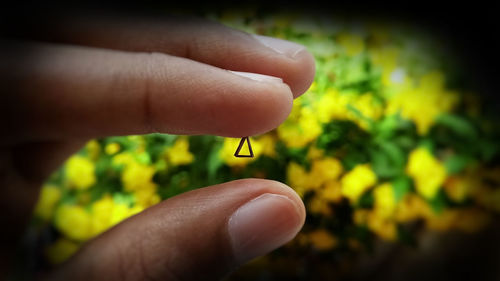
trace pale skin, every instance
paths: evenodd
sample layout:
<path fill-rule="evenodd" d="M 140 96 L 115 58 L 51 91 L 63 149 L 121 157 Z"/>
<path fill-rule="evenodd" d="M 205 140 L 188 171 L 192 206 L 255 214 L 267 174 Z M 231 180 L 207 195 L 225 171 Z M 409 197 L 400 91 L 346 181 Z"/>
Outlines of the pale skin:
<path fill-rule="evenodd" d="M 89 139 L 107 136 L 151 133 L 156 132 L 187 135 L 208 134 L 229 137 L 251 136 L 272 130 L 285 120 L 291 110 L 293 99 L 305 92 L 313 80 L 315 69 L 313 56 L 299 45 L 264 38 L 260 39 L 217 23 L 195 19 L 156 19 L 104 17 L 90 20 L 71 18 L 51 29 L 34 34 L 37 41 L 9 40 L 2 42 L 0 125 L 7 134 L 1 138 L 0 183 L 3 189 L 1 206 L 2 220 L 0 224 L 12 226 L 2 234 L 10 246 L 2 246 L 1 256 L 3 276 L 10 270 L 9 259 L 31 213 L 41 185 L 48 175 Z M 303 225 L 305 218 L 305 208 L 299 197 L 292 189 L 282 183 L 260 179 L 245 179 L 199 189 L 171 198 L 129 219 L 90 241 L 69 261 L 41 277 L 56 280 L 218 280 L 249 260 L 273 250 L 293 238 Z M 262 74 L 281 78 L 284 83 L 268 79 L 263 82 L 241 76 L 227 70 Z"/>

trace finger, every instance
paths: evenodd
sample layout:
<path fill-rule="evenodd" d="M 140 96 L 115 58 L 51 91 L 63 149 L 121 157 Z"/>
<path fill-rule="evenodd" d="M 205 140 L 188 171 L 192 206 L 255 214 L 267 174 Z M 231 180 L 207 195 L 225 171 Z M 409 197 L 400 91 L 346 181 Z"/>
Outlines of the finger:
<path fill-rule="evenodd" d="M 290 87 L 296 98 L 308 89 L 314 77 L 315 67 L 313 56 L 302 45 L 288 41 L 264 36 L 256 36 L 227 27 L 217 22 L 201 19 L 182 17 L 152 17 L 122 16 L 105 14 L 98 16 L 78 15 L 54 21 L 46 26 L 45 32 L 38 29 L 38 36 L 43 36 L 63 42 L 129 51 L 154 52 L 160 52 L 191 59 L 226 69 L 248 72 L 253 72 L 282 78 Z M 39 23 L 48 21 L 35 21 Z"/>
<path fill-rule="evenodd" d="M 136 53 L 70 46 L 37 45 L 36 47 L 16 47 L 16 51 L 6 51 L 0 67 L 0 74 L 5 78 L 0 86 L 6 92 L 1 96 L 0 111 L 3 116 L 0 124 L 10 132 L 8 138 L 40 136 L 45 139 L 91 138 L 99 136 L 149 133 L 156 132 L 179 134 L 212 134 L 239 137 L 266 132 L 278 126 L 288 115 L 291 109 L 293 97 L 289 87 L 276 78 L 260 75 L 253 75 L 242 77 L 242 73 L 231 72 L 215 67 L 186 59 L 158 53 Z"/>
<path fill-rule="evenodd" d="M 282 245 L 292 239 L 303 225 L 305 218 L 305 210 L 301 200 L 294 191 L 281 183 L 267 180 L 246 179 L 222 184 L 182 194 L 159 204 L 125 221 L 88 244 L 73 258 L 53 276 L 55 280 L 113 280 L 117 279 L 138 280 L 214 280 L 220 278 L 239 265 L 253 258 L 264 254 Z"/>

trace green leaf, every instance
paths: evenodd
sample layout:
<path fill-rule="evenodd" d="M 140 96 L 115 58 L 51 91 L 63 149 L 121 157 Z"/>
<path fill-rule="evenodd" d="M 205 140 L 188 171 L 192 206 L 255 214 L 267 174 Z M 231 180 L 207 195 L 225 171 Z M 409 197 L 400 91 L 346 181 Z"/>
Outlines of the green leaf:
<path fill-rule="evenodd" d="M 471 160 L 469 157 L 461 155 L 452 155 L 445 160 L 444 164 L 449 175 L 450 174 L 455 174 L 460 172 L 468 165 Z"/>
<path fill-rule="evenodd" d="M 146 152 L 142 152 L 142 153 L 135 155 L 135 159 L 140 163 L 146 165 L 152 164 L 151 163 L 151 159 L 150 154 L 149 154 Z"/>
<path fill-rule="evenodd" d="M 374 200 L 373 191 L 371 190 L 366 192 L 362 195 L 357 203 L 357 207 L 362 208 L 372 208 L 374 204 Z"/>
<path fill-rule="evenodd" d="M 391 163 L 399 169 L 402 169 L 406 161 L 405 155 L 401 148 L 395 144 L 391 142 L 383 142 L 379 144 L 381 148 L 388 156 L 391 161 Z"/>
<path fill-rule="evenodd" d="M 161 159 L 157 161 L 154 165 L 156 170 L 159 171 L 165 171 L 167 168 L 167 161 L 166 163 L 165 159 Z"/>
<path fill-rule="evenodd" d="M 220 149 L 223 143 L 219 142 L 215 142 L 217 143 L 214 143 L 210 151 L 207 162 L 207 167 L 208 177 L 210 181 L 214 180 L 218 169 L 223 165 L 223 161 L 220 159 L 219 154 Z"/>
<path fill-rule="evenodd" d="M 396 171 L 391 167 L 390 162 L 390 161 L 387 155 L 380 151 L 375 149 L 373 149 L 370 154 L 371 160 L 371 164 L 375 173 L 376 173 L 378 178 L 382 178 L 391 177 Z"/>
<path fill-rule="evenodd" d="M 433 140 L 429 138 L 424 138 L 419 142 L 418 146 L 425 148 L 431 152 L 434 152 L 436 146 Z"/>
<path fill-rule="evenodd" d="M 398 202 L 402 200 L 405 194 L 407 194 L 411 189 L 412 180 L 406 175 L 403 175 L 398 177 L 392 181 L 392 185 L 396 202 Z"/>
<path fill-rule="evenodd" d="M 111 165 L 111 159 L 108 157 L 99 157 L 95 163 L 95 173 L 98 178 L 105 176 L 108 170 Z"/>
<path fill-rule="evenodd" d="M 376 172 L 378 176 L 382 178 L 386 178 L 393 177 L 401 173 L 404 168 L 405 162 L 406 160 L 405 155 L 401 148 L 393 143 L 385 141 L 383 141 L 378 144 L 376 148 L 370 150 L 370 154 L 374 171 Z"/>
<path fill-rule="evenodd" d="M 357 165 L 369 162 L 369 159 L 368 159 L 366 154 L 361 151 L 353 149 L 352 149 L 341 159 L 343 166 L 347 169 L 345 170 L 350 170 L 357 166 Z"/>
<path fill-rule="evenodd" d="M 113 201 L 118 204 L 124 204 L 128 206 L 131 206 L 135 200 L 133 195 L 129 193 L 114 193 L 113 196 Z"/>
<path fill-rule="evenodd" d="M 449 128 L 453 131 L 458 135 L 465 138 L 470 139 L 475 139 L 479 136 L 476 129 L 472 123 L 463 117 L 457 115 L 451 114 L 445 114 L 440 115 L 436 120 L 436 124 L 439 124 Z"/>
<path fill-rule="evenodd" d="M 372 129 L 374 125 L 374 121 L 370 118 L 366 117 L 362 112 L 355 107 L 350 104 L 348 104 L 347 107 L 347 109 L 356 115 L 356 117 L 367 122 L 370 126 Z"/>
<path fill-rule="evenodd" d="M 443 191 L 444 190 L 440 190 L 436 195 L 435 197 L 427 201 L 435 214 L 440 214 L 444 211 L 447 206 L 447 203 L 446 196 Z"/>
<path fill-rule="evenodd" d="M 383 139 L 391 138 L 394 134 L 395 129 L 397 128 L 400 122 L 400 121 L 397 115 L 391 115 L 386 117 L 380 121 L 376 123 L 377 135 L 379 137 Z"/>

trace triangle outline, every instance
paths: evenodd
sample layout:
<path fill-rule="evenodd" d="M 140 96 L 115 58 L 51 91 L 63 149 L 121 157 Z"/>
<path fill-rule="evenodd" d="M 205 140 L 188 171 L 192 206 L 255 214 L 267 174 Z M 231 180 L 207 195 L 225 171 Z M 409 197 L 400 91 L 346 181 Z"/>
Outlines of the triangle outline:
<path fill-rule="evenodd" d="M 241 138 L 241 139 L 237 149 L 234 154 L 235 157 L 243 158 L 247 157 L 250 158 L 254 157 L 253 151 L 250 142 L 249 137 L 245 137 Z M 239 154 L 245 142 L 246 141 L 248 145 L 249 151 L 250 154 L 246 155 Z"/>

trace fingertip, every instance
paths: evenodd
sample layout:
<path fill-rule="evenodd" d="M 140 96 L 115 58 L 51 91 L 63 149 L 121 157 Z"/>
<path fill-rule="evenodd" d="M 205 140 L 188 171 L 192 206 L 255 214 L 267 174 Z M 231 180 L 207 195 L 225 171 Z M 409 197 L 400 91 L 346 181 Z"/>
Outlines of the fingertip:
<path fill-rule="evenodd" d="M 269 131 L 277 127 L 287 118 L 291 111 L 293 103 L 293 94 L 289 86 L 283 82 L 278 78 L 274 80 L 265 75 L 250 73 L 245 73 L 250 77 L 242 77 L 234 81 L 235 87 L 238 91 L 224 93 L 221 90 L 221 96 L 206 103 L 206 108 L 216 122 L 210 122 L 214 127 L 207 126 L 208 133 L 229 137 L 241 137 L 261 134 Z M 241 75 L 241 73 L 231 73 Z"/>
<path fill-rule="evenodd" d="M 291 201 L 295 204 L 296 210 L 302 219 L 305 220 L 306 212 L 306 210 L 303 202 L 302 199 L 297 193 L 294 189 L 284 183 L 278 181 L 272 180 L 264 180 L 267 182 L 272 186 L 277 189 L 277 192 L 288 197 Z"/>
<path fill-rule="evenodd" d="M 287 40 L 266 36 L 251 34 L 252 37 L 268 50 L 272 52 L 262 52 L 262 54 L 266 53 L 269 55 L 268 60 L 261 63 L 255 62 L 255 67 L 259 68 L 263 66 L 267 66 L 267 69 L 262 69 L 265 73 L 269 72 L 274 74 L 283 78 L 285 83 L 289 85 L 293 93 L 294 98 L 298 97 L 308 89 L 314 79 L 315 73 L 315 61 L 313 56 L 304 45 Z"/>
<path fill-rule="evenodd" d="M 230 217 L 228 221 L 228 231 L 231 245 L 235 259 L 238 263 L 242 263 L 256 257 L 267 253 L 281 246 L 294 238 L 303 226 L 305 218 L 305 209 L 303 204 L 299 197 L 292 189 L 285 185 L 277 182 L 267 181 L 258 183 L 267 185 L 267 188 L 263 190 L 250 200 L 241 205 Z"/>
<path fill-rule="evenodd" d="M 283 82 L 279 84 L 275 84 L 265 90 L 255 92 L 255 95 L 251 95 L 251 101 L 243 106 L 246 107 L 245 116 L 243 116 L 243 122 L 248 126 L 240 136 L 257 135 L 273 130 L 286 120 L 292 110 L 293 102 L 293 94 L 289 86 Z M 240 123 L 240 128 L 244 128 Z"/>
<path fill-rule="evenodd" d="M 304 48 L 297 53 L 294 57 L 296 61 L 296 71 L 290 75 L 290 80 L 287 82 L 294 87 L 292 88 L 294 99 L 300 96 L 308 90 L 311 85 L 313 81 L 315 76 L 316 70 L 315 60 L 312 54 Z"/>
<path fill-rule="evenodd" d="M 294 209 L 302 222 L 303 225 L 306 215 L 306 209 L 302 200 L 295 190 L 286 184 L 275 180 L 263 179 L 249 178 L 247 179 L 242 179 L 234 181 L 227 183 L 232 185 L 232 186 L 241 188 L 253 193 L 253 197 L 256 197 L 262 194 L 269 193 L 282 195 L 287 197 L 294 205 Z"/>

